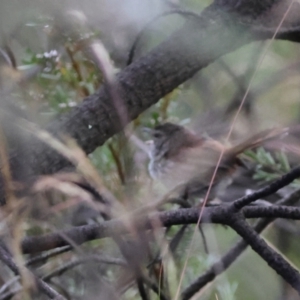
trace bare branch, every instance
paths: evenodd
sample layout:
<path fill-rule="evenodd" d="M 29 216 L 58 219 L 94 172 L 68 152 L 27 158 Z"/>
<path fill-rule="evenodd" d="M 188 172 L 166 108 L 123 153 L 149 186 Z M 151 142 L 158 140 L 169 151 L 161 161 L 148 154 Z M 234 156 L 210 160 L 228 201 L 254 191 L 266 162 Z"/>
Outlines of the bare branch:
<path fill-rule="evenodd" d="M 51 287 L 42 280 L 34 275 L 29 271 L 27 270 L 28 273 L 32 275 L 37 285 L 37 286 L 41 291 L 52 299 L 60 300 L 64 300 L 65 298 L 57 292 Z M 2 261 L 4 263 L 13 271 L 15 275 L 19 275 L 19 271 L 17 266 L 14 262 L 9 252 L 1 245 L 0 248 L 0 258 Z"/>
<path fill-rule="evenodd" d="M 235 230 L 251 247 L 258 254 L 266 261 L 271 268 L 272 268 L 287 282 L 300 294 L 300 276 L 299 271 L 294 268 L 279 254 L 272 249 L 251 227 L 242 217 L 236 217 L 234 221 L 230 224 L 231 228 Z"/>

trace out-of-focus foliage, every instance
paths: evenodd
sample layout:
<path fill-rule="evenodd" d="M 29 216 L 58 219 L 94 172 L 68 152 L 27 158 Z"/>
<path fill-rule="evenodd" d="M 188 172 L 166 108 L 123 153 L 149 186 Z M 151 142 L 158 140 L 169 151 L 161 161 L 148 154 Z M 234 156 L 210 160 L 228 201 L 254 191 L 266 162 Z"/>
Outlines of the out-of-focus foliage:
<path fill-rule="evenodd" d="M 282 175 L 291 170 L 290 164 L 286 155 L 283 151 L 276 152 L 274 156 L 263 148 L 259 148 L 256 152 L 252 151 L 248 151 L 247 155 L 251 158 L 257 163 L 256 168 L 256 173 L 253 179 L 270 181 L 280 177 Z"/>
<path fill-rule="evenodd" d="M 275 41 L 271 46 L 262 62 L 260 58 L 266 45 L 260 42 L 249 45 L 220 59 L 166 96 L 139 117 L 129 126 L 129 130 L 114 137 L 90 155 L 91 162 L 96 168 L 107 189 L 129 210 L 156 199 L 156 194 L 152 192 L 147 169 L 148 157 L 128 140 L 129 133 L 133 133 L 145 142 L 149 137 L 142 131 L 142 127 L 152 127 L 167 120 L 191 127 L 199 133 L 214 135 L 211 129 L 216 126 L 217 136 L 222 141 L 227 133 L 227 129 L 249 84 L 254 68 L 258 69 L 243 109 L 236 124 L 232 140 L 239 140 L 265 127 L 280 126 L 299 121 L 299 71 L 292 68 L 300 60 L 298 45 Z M 24 36 L 36 38 L 40 42 L 29 40 L 27 46 L 22 39 L 22 30 L 17 29 L 13 36 L 9 37 L 10 29 L 4 30 L 22 70 L 34 65 L 43 65 L 42 71 L 24 87 L 17 91 L 19 101 L 37 122 L 44 124 L 55 115 L 64 113 L 73 108 L 103 85 L 103 74 L 87 54 L 83 41 L 96 38 L 104 42 L 116 71 L 124 68 L 130 48 L 139 30 L 156 14 L 161 12 L 166 7 L 163 1 L 154 1 L 158 5 L 139 4 L 135 11 L 127 4 L 116 1 L 94 1 L 90 3 L 75 4 L 66 2 L 64 9 L 79 9 L 87 18 L 89 31 L 86 36 L 77 39 L 70 35 L 63 34 L 58 29 L 54 15 L 47 15 L 43 4 L 37 11 L 30 5 L 31 13 L 27 14 L 26 19 L 21 18 L 13 25 L 25 27 Z M 248 253 L 212 286 L 206 291 L 201 299 L 275 299 L 280 289 L 279 278 L 252 253 Z M 54 280 L 61 283 L 61 288 L 78 297 L 99 295 L 106 299 L 99 291 L 104 283 L 97 285 L 100 277 L 110 282 L 117 281 L 116 288 L 127 299 L 141 299 L 130 279 L 130 272 L 125 267 L 121 273 L 118 267 L 104 264 L 94 265 L 93 261 L 74 268 Z M 161 227 L 155 235 L 147 234 L 152 260 L 162 257 L 165 279 L 165 289 L 173 298 L 179 283 L 180 273 L 186 258 L 186 249 L 190 242 L 194 228 L 187 229 L 173 257 L 167 250 L 166 244 L 177 234 L 178 228 L 173 228 L 166 234 Z M 210 254 L 205 254 L 203 242 L 197 233 L 183 282 L 185 286 L 205 270 L 227 250 L 237 238 L 230 230 L 217 226 L 203 226 Z M 260 148 L 255 151 L 248 151 L 247 156 L 255 166 L 255 172 L 251 176 L 259 183 L 271 180 L 290 170 L 290 164 L 283 148 L 275 153 Z M 164 39 L 184 22 L 183 16 L 170 16 L 158 20 L 145 31 L 134 58 L 140 57 Z M 85 253 L 104 253 L 117 257 L 121 255 L 111 241 L 92 241 L 78 252 Z M 71 226 L 61 210 L 59 223 L 47 225 L 48 219 L 33 224 L 47 232 L 51 226 L 62 228 Z M 44 266 L 44 273 L 49 272 L 59 265 L 72 259 L 72 253 L 66 253 L 54 262 Z M 199 12 L 209 1 L 182 1 L 183 7 Z M 155 267 L 148 260 L 143 272 L 159 282 Z M 292 69 L 276 80 L 276 76 L 288 66 Z M 265 237 L 275 243 L 275 229 Z M 88 211 L 86 223 L 93 222 L 98 218 L 89 218 Z M 32 232 L 32 224 L 25 224 L 26 229 Z M 296 246 L 291 245 L 289 251 L 296 251 Z M 150 299 L 158 299 L 153 292 Z M 61 202 L 68 201 L 67 197 L 62 197 Z M 10 23 L 6 28 L 16 28 Z M 15 10 L 20 5 L 15 1 Z M 14 19 L 19 14 L 12 14 Z"/>

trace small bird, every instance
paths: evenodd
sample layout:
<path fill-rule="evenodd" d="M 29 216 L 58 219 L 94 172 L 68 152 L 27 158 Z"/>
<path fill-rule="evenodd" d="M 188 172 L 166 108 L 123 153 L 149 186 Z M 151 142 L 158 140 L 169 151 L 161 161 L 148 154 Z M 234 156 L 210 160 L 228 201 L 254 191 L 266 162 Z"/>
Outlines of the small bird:
<path fill-rule="evenodd" d="M 226 147 L 221 143 L 209 137 L 199 136 L 182 126 L 171 123 L 165 123 L 152 129 L 147 129 L 152 138 L 151 147 L 149 153 L 150 160 L 148 168 L 151 177 L 159 181 L 170 191 L 176 190 L 179 197 L 187 199 L 193 197 L 203 197 L 207 190 L 222 152 L 223 154 L 213 183 L 213 187 L 209 199 L 212 199 L 217 196 L 220 189 L 226 187 L 230 182 L 232 177 L 238 166 L 244 165 L 238 155 L 247 150 L 258 146 L 262 143 L 280 136 L 282 134 L 287 132 L 287 128 L 265 130 L 251 137 L 238 145 L 231 147 Z"/>

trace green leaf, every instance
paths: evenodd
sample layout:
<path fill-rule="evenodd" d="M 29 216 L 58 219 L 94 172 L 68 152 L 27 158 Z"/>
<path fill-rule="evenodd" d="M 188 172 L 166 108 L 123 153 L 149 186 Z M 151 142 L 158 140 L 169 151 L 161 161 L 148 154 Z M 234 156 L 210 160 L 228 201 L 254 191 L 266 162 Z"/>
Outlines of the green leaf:
<path fill-rule="evenodd" d="M 282 150 L 279 152 L 277 152 L 277 158 L 279 161 L 281 165 L 281 169 L 285 172 L 291 171 L 290 170 L 291 168 L 286 155 Z"/>

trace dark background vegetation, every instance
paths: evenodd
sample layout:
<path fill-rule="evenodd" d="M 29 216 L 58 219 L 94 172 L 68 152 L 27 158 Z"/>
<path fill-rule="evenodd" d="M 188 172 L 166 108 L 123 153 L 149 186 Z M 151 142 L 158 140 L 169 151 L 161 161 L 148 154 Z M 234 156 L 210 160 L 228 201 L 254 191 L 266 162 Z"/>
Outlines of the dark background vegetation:
<path fill-rule="evenodd" d="M 125 0 L 61 1 L 15 0 L 0 2 L 1 48 L 0 52 L 1 188 L 0 299 L 193 299 L 298 299 L 300 291 L 299 258 L 299 204 L 298 131 L 281 141 L 273 148 L 261 148 L 244 154 L 250 168 L 242 172 L 224 194 L 222 204 L 205 209 L 200 230 L 196 226 L 199 214 L 199 207 L 183 210 L 176 204 L 155 205 L 162 197 L 147 173 L 148 156 L 135 144 L 149 139 L 141 129 L 169 121 L 189 127 L 199 134 L 207 134 L 224 141 L 242 100 L 246 97 L 229 142 L 234 143 L 266 128 L 291 126 L 296 129 L 300 121 L 299 100 L 299 28 L 300 7 L 296 1 L 288 15 L 284 16 L 292 1 L 201 1 Z M 264 211 L 246 206 L 259 198 L 273 203 L 281 201 L 293 208 L 268 206 Z M 226 254 L 242 237 L 246 243 L 240 242 L 240 251 L 230 251 L 233 264 L 227 269 Z M 251 226 L 269 227 L 259 237 L 244 221 L 245 215 Z M 265 187 L 261 193 L 232 202 L 238 198 Z M 207 270 L 210 275 L 200 280 Z M 277 28 L 284 17 L 286 21 Z"/>

